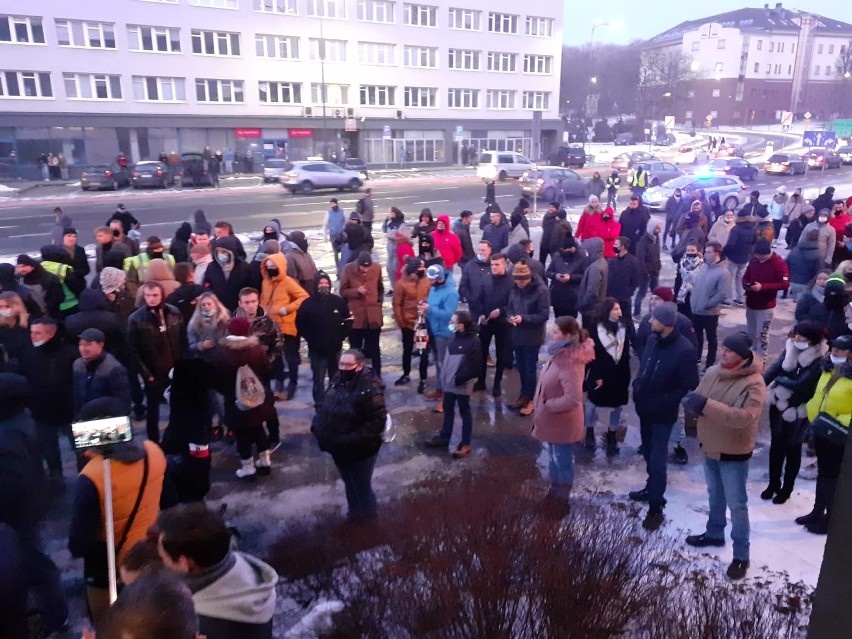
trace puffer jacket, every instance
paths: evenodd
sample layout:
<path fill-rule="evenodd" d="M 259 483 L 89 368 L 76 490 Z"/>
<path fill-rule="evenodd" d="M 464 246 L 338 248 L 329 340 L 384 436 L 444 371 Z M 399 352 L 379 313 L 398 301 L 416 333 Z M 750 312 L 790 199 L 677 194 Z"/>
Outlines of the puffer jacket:
<path fill-rule="evenodd" d="M 742 461 L 750 458 L 753 452 L 763 404 L 766 394 L 766 385 L 763 378 L 763 363 L 758 357 L 752 357 L 751 361 L 733 370 L 716 365 L 709 368 L 702 379 L 695 392 L 708 398 L 704 408 L 697 419 L 698 437 L 704 453 L 708 458 L 723 461 Z"/>
<path fill-rule="evenodd" d="M 301 287 L 297 281 L 286 275 L 287 262 L 283 254 L 273 254 L 267 257 L 274 262 L 279 269 L 279 273 L 274 279 L 269 276 L 266 260 L 261 264 L 262 283 L 261 287 L 260 304 L 266 312 L 277 324 L 282 335 L 297 336 L 296 317 L 297 313 L 304 300 L 308 298 L 308 293 Z M 279 312 L 282 308 L 287 312 L 283 315 Z"/>
<path fill-rule="evenodd" d="M 657 333 L 651 333 L 643 353 L 639 372 L 633 383 L 632 389 L 636 411 L 639 416 L 656 424 L 672 424 L 677 420 L 680 401 L 687 393 L 698 385 L 697 355 L 694 347 L 676 330 L 664 337 Z"/>
<path fill-rule="evenodd" d="M 312 422 L 311 431 L 317 439 L 320 449 L 331 454 L 336 459 L 351 461 L 368 458 L 378 453 L 382 443 L 381 435 L 384 429 L 387 414 L 384 395 L 380 381 L 369 368 L 365 367 L 351 382 L 343 382 L 338 372 L 334 378 L 321 403 L 318 407 Z"/>
<path fill-rule="evenodd" d="M 306 341 L 311 352 L 329 355 L 340 352 L 344 340 L 349 334 L 352 320 L 348 305 L 345 299 L 338 295 L 330 292 L 326 294 L 316 294 L 304 300 L 296 316 L 296 325 L 299 333 Z"/>
<path fill-rule="evenodd" d="M 764 372 L 764 380 L 767 385 L 767 401 L 777 408 L 785 422 L 793 422 L 807 417 L 806 404 L 813 396 L 822 370 L 822 361 L 829 351 L 825 341 L 801 351 L 796 348 L 792 338 L 788 338 L 785 345 L 785 352 Z"/>
<path fill-rule="evenodd" d="M 724 247 L 723 256 L 731 262 L 741 266 L 747 264 L 751 257 L 754 246 L 757 240 L 757 234 L 755 218 L 748 216 L 737 216 L 734 227 L 730 230 L 727 242 Z"/>
<path fill-rule="evenodd" d="M 426 321 L 430 335 L 448 338 L 453 336 L 448 327 L 450 321 L 458 306 L 459 298 L 458 292 L 450 280 L 446 280 L 441 284 L 432 284 L 427 297 L 428 310 L 426 314 Z"/>
<path fill-rule="evenodd" d="M 399 328 L 414 329 L 417 321 L 419 303 L 427 299 L 431 286 L 428 278 L 424 277 L 413 280 L 404 275 L 397 283 L 394 289 L 393 304 L 393 312 L 395 321 Z"/>
<path fill-rule="evenodd" d="M 73 374 L 75 415 L 79 413 L 80 409 L 90 401 L 102 397 L 111 397 L 120 401 L 125 405 L 129 414 L 131 406 L 131 401 L 128 372 L 111 354 L 104 352 L 95 360 L 89 363 L 81 357 L 76 360 L 73 365 Z"/>
<path fill-rule="evenodd" d="M 480 376 L 481 356 L 481 347 L 475 329 L 459 333 L 455 333 L 448 344 L 444 358 L 439 381 L 440 389 L 459 395 L 471 395 L 472 382 Z"/>
<path fill-rule="evenodd" d="M 852 418 L 852 364 L 848 361 L 840 366 L 836 371 L 829 358 L 823 358 L 822 363 L 822 373 L 819 379 L 813 397 L 807 402 L 807 415 L 809 420 L 813 421 L 820 412 L 825 412 L 844 424 L 849 425 Z M 836 377 L 830 389 L 826 392 L 829 382 Z"/>
<path fill-rule="evenodd" d="M 507 309 L 508 319 L 516 315 L 522 317 L 522 322 L 512 328 L 512 346 L 541 346 L 545 341 L 545 328 L 550 312 L 550 297 L 549 292 L 545 284 L 537 278 L 533 278 L 525 288 L 513 287 L 510 293 Z"/>
<path fill-rule="evenodd" d="M 241 337 L 230 336 L 221 340 L 213 352 L 212 365 L 214 370 L 212 386 L 223 395 L 224 403 L 225 422 L 229 428 L 236 430 L 261 426 L 271 415 L 274 410 L 274 401 L 269 383 L 272 372 L 272 366 L 267 356 L 266 350 L 255 336 Z M 236 405 L 236 390 L 237 370 L 244 365 L 248 365 L 257 376 L 263 385 L 266 399 L 262 405 L 246 411 L 240 410 Z"/>
<path fill-rule="evenodd" d="M 604 247 L 604 241 L 597 237 L 592 237 L 583 241 L 582 246 L 587 255 L 586 267 L 580 285 L 578 296 L 578 309 L 585 314 L 591 312 L 607 295 L 608 273 L 608 264 L 603 257 Z"/>
<path fill-rule="evenodd" d="M 444 222 L 444 230 L 440 231 L 436 229 L 431 234 L 434 240 L 434 246 L 443 258 L 447 269 L 451 270 L 458 261 L 462 259 L 462 247 L 458 236 L 452 232 L 450 218 L 446 215 L 439 215 L 437 222 Z"/>
<path fill-rule="evenodd" d="M 380 328 L 383 324 L 382 304 L 384 295 L 384 289 L 381 266 L 375 262 L 371 264 L 366 272 L 362 274 L 357 263 L 353 261 L 345 265 L 340 276 L 340 295 L 347 300 L 351 312 L 353 316 L 353 329 L 373 329 Z M 366 289 L 366 293 L 362 294 L 357 290 L 363 285 Z"/>
<path fill-rule="evenodd" d="M 87 289 L 81 294 L 77 312 L 65 319 L 65 334 L 68 341 L 74 345 L 78 343 L 79 335 L 87 328 L 96 328 L 102 331 L 106 339 L 105 346 L 106 350 L 125 362 L 126 348 L 125 326 L 114 312 L 108 310 L 108 301 L 102 292 L 98 289 Z"/>
<path fill-rule="evenodd" d="M 603 256 L 608 258 L 616 256 L 613 248 L 615 240 L 621 235 L 621 224 L 613 218 L 604 221 L 602 213 L 592 215 L 588 220 L 582 235 L 584 243 L 590 239 L 595 238 L 600 238 L 603 242 Z M 581 237 L 578 230 L 578 238 Z"/>
<path fill-rule="evenodd" d="M 817 240 L 809 240 L 805 237 L 799 239 L 799 243 L 791 250 L 786 259 L 789 271 L 790 282 L 803 285 L 808 284 L 822 267 L 823 261 L 819 251 Z"/>

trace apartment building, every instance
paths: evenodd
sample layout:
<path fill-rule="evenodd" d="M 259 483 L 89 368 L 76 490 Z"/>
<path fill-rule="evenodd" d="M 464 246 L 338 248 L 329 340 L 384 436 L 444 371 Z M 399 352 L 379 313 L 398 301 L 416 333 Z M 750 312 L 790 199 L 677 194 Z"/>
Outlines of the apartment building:
<path fill-rule="evenodd" d="M 122 151 L 133 159 L 155 158 L 160 153 L 199 151 L 206 146 L 259 157 L 285 154 L 292 159 L 343 150 L 372 164 L 391 163 L 452 163 L 463 147 L 545 153 L 562 139 L 558 105 L 563 21 L 563 2 L 520 5 L 512 0 L 416 0 L 130 0 L 61 2 L 33 0 L 16 6 L 16 13 L 0 13 L 0 166 L 32 164 L 41 152 L 62 153 L 71 165 L 108 161 Z"/>

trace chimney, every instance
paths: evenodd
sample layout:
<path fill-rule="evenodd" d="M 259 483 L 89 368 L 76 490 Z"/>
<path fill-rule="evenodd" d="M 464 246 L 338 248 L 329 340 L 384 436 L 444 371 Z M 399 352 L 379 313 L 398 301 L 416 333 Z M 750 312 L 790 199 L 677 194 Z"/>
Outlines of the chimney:
<path fill-rule="evenodd" d="M 776 11 L 777 10 L 781 10 L 783 8 L 781 2 L 777 2 L 775 6 Z"/>
<path fill-rule="evenodd" d="M 767 3 L 764 4 L 764 9 L 767 10 L 769 9 L 769 4 Z"/>

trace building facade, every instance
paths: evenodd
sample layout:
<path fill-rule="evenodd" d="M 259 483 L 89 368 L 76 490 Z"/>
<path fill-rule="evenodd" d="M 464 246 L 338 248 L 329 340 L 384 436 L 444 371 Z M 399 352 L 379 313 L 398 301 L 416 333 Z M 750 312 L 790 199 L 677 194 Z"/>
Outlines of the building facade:
<path fill-rule="evenodd" d="M 739 126 L 779 122 L 783 111 L 792 112 L 800 117 L 809 111 L 815 119 L 826 120 L 843 110 L 845 102 L 852 98 L 852 75 L 849 62 L 849 48 L 852 44 L 852 25 L 819 15 L 787 9 L 779 2 L 771 7 L 743 9 L 683 23 L 651 39 L 643 50 L 680 52 L 689 60 L 694 79 L 690 79 L 687 96 L 671 106 L 678 121 L 700 123 L 710 120 L 715 125 Z"/>
<path fill-rule="evenodd" d="M 511 0 L 492 0 L 486 4 L 470 0 L 118 0 L 112 2 L 31 0 L 13 14 L 0 14 L 0 167 L 32 165 L 41 152 L 62 153 L 69 166 L 110 161 L 121 151 L 132 160 L 156 158 L 160 152 L 197 152 L 206 147 L 256 156 L 287 155 L 291 160 L 343 151 L 374 165 L 408 163 L 453 163 L 468 149 L 519 149 L 528 154 L 544 153 L 562 139 L 558 109 L 563 19 L 561 2 L 541 3 L 524 8 Z"/>

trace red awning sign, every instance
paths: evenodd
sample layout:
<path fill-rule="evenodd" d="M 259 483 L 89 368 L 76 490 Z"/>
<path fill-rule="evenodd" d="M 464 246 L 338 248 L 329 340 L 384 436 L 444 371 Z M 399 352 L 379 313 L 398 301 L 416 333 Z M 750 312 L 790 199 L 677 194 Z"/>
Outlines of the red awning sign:
<path fill-rule="evenodd" d="M 261 128 L 235 128 L 234 131 L 235 136 L 239 138 L 261 138 Z"/>
<path fill-rule="evenodd" d="M 287 131 L 290 138 L 309 138 L 313 137 L 313 129 L 295 128 L 291 128 Z"/>

